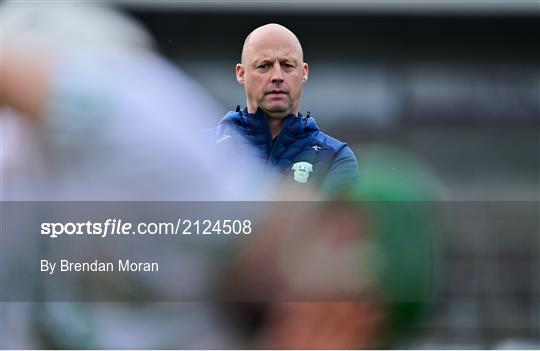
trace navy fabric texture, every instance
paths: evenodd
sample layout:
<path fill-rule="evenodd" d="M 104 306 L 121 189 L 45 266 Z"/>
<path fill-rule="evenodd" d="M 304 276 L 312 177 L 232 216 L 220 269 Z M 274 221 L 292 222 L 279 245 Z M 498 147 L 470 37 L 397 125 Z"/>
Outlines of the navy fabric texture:
<path fill-rule="evenodd" d="M 240 157 L 264 164 L 268 175 L 275 181 L 281 181 L 287 179 L 294 180 L 294 174 L 293 165 L 298 162 L 307 162 L 313 165 L 313 170 L 309 175 L 307 183 L 317 188 L 324 194 L 336 194 L 346 191 L 358 184 L 359 175 L 357 161 L 353 151 L 344 143 L 322 132 L 313 117 L 291 114 L 283 119 L 283 129 L 273 142 L 267 115 L 259 108 L 254 114 L 248 114 L 247 109 L 228 112 L 221 120 L 217 126 L 207 131 L 207 136 L 217 147 L 233 157 Z"/>

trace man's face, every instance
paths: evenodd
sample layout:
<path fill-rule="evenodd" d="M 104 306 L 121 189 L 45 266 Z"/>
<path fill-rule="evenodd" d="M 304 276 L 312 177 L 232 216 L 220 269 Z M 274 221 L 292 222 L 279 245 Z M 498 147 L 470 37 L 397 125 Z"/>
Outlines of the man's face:
<path fill-rule="evenodd" d="M 252 113 L 259 107 L 273 118 L 283 118 L 289 114 L 297 114 L 301 95 L 303 82 L 307 79 L 308 71 L 308 65 L 302 62 L 302 54 L 301 49 L 296 39 L 289 36 L 285 33 L 271 33 L 266 35 L 262 34 L 251 39 L 246 49 L 244 62 L 236 66 L 237 81 L 245 86 L 248 108 L 248 112 Z"/>

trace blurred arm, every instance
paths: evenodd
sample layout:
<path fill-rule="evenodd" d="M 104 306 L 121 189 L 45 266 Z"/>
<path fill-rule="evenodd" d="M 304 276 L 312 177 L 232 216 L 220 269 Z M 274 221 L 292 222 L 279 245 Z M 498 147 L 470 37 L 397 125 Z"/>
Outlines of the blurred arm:
<path fill-rule="evenodd" d="M 6 49 L 4 44 L 0 57 L 0 101 L 1 105 L 7 105 L 28 115 L 36 118 L 42 115 L 44 111 L 45 103 L 48 92 L 48 61 L 35 55 L 30 54 L 19 50 L 10 50 Z"/>

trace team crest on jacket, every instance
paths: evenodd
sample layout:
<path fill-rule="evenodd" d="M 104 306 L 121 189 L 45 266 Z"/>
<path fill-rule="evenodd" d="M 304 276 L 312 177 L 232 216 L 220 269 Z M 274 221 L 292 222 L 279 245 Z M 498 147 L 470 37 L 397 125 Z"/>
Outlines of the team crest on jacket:
<path fill-rule="evenodd" d="M 293 164 L 292 169 L 294 172 L 294 180 L 301 183 L 307 183 L 308 179 L 310 175 L 313 171 L 313 165 L 308 162 L 302 161 Z"/>

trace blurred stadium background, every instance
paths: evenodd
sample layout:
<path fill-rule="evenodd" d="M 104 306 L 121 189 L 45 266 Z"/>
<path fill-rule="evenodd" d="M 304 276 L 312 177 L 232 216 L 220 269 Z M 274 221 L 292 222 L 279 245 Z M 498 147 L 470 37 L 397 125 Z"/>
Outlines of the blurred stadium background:
<path fill-rule="evenodd" d="M 297 34 L 303 44 L 305 59 L 310 65 L 310 79 L 305 86 L 301 111 L 311 110 L 322 129 L 350 143 L 355 149 L 362 165 L 363 148 L 373 144 L 392 145 L 410 152 L 428 164 L 445 187 L 445 198 L 457 212 L 468 212 L 469 216 L 457 215 L 458 222 L 444 223 L 441 253 L 445 276 L 436 297 L 436 306 L 429 317 L 416 325 L 407 339 L 394 348 L 538 348 L 540 344 L 540 230 L 538 224 L 538 201 L 540 197 L 540 40 L 540 4 L 536 1 L 506 1 L 351 2 L 269 1 L 260 2 L 224 1 L 200 2 L 140 2 L 120 1 L 121 6 L 145 24 L 158 40 L 161 51 L 178 63 L 224 105 L 231 109 L 245 101 L 242 88 L 235 81 L 234 66 L 239 60 L 243 39 L 255 27 L 270 22 L 282 23 Z M 493 203 L 492 212 L 472 203 Z"/>

